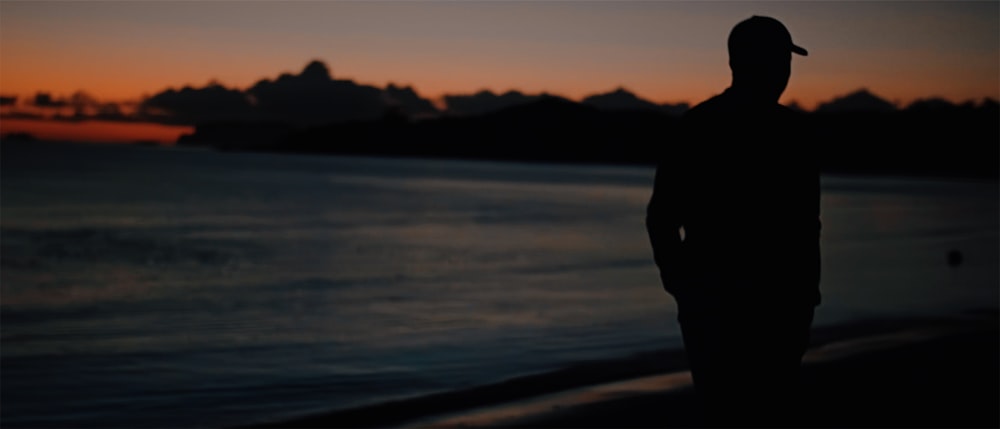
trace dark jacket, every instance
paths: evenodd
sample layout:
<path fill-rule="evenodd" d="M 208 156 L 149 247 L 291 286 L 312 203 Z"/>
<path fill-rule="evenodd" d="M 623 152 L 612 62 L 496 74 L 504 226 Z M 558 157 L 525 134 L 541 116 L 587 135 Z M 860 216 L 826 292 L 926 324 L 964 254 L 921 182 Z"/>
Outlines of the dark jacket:
<path fill-rule="evenodd" d="M 764 296 L 816 305 L 819 301 L 819 179 L 817 157 L 801 114 L 776 103 L 754 104 L 730 89 L 696 106 L 685 114 L 677 141 L 669 142 L 657 169 L 653 194 L 648 207 L 646 223 L 656 263 L 665 289 L 679 299 L 738 299 Z M 678 230 L 682 226 L 684 231 L 683 241 Z"/>

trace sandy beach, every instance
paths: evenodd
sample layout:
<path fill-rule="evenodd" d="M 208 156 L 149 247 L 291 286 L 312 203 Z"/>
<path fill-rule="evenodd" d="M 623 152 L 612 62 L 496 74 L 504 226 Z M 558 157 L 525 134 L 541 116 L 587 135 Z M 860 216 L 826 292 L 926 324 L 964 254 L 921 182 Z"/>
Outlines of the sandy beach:
<path fill-rule="evenodd" d="M 808 405 L 804 427 L 995 427 L 1000 423 L 1000 337 L 995 310 L 946 320 L 906 320 L 874 321 L 814 330 L 813 345 L 803 361 L 803 385 Z M 426 428 L 491 427 L 545 428 L 550 427 L 700 427 L 690 375 L 683 367 L 683 355 L 676 350 L 632 357 L 628 361 L 598 362 L 547 374 L 525 377 L 494 385 L 382 404 L 273 424 L 266 427 L 395 427 Z"/>

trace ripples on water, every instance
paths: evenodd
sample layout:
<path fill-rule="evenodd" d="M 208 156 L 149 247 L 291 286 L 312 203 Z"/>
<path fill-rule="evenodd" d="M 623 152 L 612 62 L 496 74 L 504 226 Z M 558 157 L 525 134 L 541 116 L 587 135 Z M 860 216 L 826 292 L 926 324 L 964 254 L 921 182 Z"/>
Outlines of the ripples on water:
<path fill-rule="evenodd" d="M 2 300 L 3 424 L 13 426 L 217 426 L 251 422 L 493 382 L 521 374 L 555 369 L 576 361 L 614 357 L 679 345 L 672 301 L 661 291 L 642 222 L 654 172 L 644 168 L 528 165 L 496 163 L 232 154 L 172 149 L 4 144 L 2 159 Z M 827 323 L 886 314 L 941 314 L 997 300 L 997 184 L 925 180 L 829 178 L 824 179 L 824 302 L 817 321 Z M 967 262 L 956 269 L 945 265 L 945 252 L 961 248 Z"/>

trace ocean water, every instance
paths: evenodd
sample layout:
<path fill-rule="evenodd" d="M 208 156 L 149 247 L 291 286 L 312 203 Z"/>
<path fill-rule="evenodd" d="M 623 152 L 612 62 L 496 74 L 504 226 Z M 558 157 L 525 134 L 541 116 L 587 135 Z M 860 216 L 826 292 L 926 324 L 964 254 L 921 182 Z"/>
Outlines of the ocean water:
<path fill-rule="evenodd" d="M 3 143 L 0 174 L 0 425 L 7 427 L 217 427 L 260 422 L 469 387 L 561 368 L 576 362 L 615 358 L 645 351 L 680 347 L 674 303 L 661 289 L 643 227 L 644 207 L 650 195 L 653 169 L 635 167 L 566 166 L 484 162 L 327 157 L 213 152 L 196 149 Z M 823 303 L 817 311 L 817 326 L 874 318 L 953 315 L 972 309 L 998 307 L 998 187 L 996 182 L 897 178 L 823 177 Z M 947 253 L 961 251 L 962 265 L 948 266 Z"/>

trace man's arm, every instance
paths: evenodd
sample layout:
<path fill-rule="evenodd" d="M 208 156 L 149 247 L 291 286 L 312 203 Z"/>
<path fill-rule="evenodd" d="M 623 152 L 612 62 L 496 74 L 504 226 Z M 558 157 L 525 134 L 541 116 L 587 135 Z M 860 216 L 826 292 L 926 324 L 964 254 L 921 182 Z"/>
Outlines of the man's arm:
<path fill-rule="evenodd" d="M 683 225 L 681 187 L 678 163 L 661 162 L 656 171 L 652 196 L 647 207 L 646 226 L 653 252 L 654 260 L 660 271 L 660 275 L 663 286 L 668 292 L 675 294 L 677 283 L 681 281 L 679 273 L 679 263 L 682 240 L 680 234 L 680 229 Z"/>

